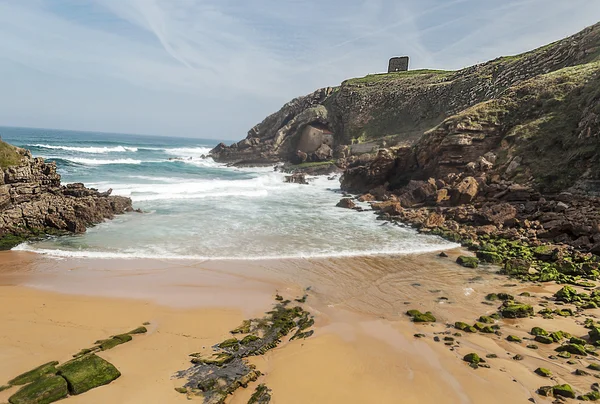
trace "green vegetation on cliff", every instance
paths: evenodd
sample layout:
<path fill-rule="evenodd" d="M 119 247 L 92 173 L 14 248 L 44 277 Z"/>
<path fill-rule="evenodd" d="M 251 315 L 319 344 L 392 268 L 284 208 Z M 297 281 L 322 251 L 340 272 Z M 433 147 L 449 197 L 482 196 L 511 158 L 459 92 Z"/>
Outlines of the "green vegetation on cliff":
<path fill-rule="evenodd" d="M 0 168 L 4 168 L 16 165 L 20 163 L 22 156 L 17 148 L 5 142 L 0 141 Z"/>

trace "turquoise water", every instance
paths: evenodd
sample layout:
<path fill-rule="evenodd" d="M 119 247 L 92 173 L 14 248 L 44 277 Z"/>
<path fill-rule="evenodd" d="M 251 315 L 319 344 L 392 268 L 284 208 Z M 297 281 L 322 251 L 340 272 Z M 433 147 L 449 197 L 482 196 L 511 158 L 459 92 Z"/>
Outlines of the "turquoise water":
<path fill-rule="evenodd" d="M 114 194 L 131 197 L 135 207 L 146 212 L 123 215 L 88 230 L 87 234 L 52 238 L 40 242 L 24 244 L 16 248 L 59 257 L 208 259 L 257 259 L 291 257 L 318 257 L 405 253 L 437 250 L 449 247 L 447 243 L 437 238 L 420 235 L 412 230 L 390 225 L 384 225 L 370 212 L 358 212 L 334 207 L 340 198 L 339 179 L 329 180 L 325 177 L 316 177 L 307 185 L 283 183 L 283 175 L 270 168 L 232 168 L 215 162 L 206 154 L 220 141 L 216 140 L 148 136 L 0 127 L 0 134 L 5 141 L 31 150 L 32 154 L 56 162 L 64 183 L 82 182 L 101 191 L 112 189 Z"/>

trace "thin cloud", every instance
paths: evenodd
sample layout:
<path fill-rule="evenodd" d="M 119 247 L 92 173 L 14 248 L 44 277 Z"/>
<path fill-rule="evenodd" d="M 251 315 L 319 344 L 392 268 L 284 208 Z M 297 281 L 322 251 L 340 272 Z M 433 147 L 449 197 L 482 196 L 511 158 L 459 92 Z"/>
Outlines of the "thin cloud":
<path fill-rule="evenodd" d="M 290 99 L 323 86 L 336 85 L 346 78 L 384 71 L 390 56 L 410 54 L 413 68 L 427 67 L 455 69 L 499 56 L 524 51 L 571 34 L 594 22 L 600 12 L 598 0 L 452 0 L 290 0 L 286 1 L 258 0 L 250 2 L 237 0 L 69 0 L 0 0 L 0 75 L 11 81 L 0 97 L 0 124 L 150 133 L 222 138 L 242 138 L 247 129 Z"/>

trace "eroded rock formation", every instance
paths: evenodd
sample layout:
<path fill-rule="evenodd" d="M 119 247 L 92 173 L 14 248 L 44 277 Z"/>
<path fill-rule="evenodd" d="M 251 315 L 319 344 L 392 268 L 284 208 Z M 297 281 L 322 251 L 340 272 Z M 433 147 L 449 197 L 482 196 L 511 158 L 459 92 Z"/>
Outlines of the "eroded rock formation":
<path fill-rule="evenodd" d="M 68 232 L 78 233 L 85 232 L 86 228 L 102 221 L 132 210 L 131 199 L 119 196 L 112 196 L 110 191 L 102 193 L 78 183 L 63 186 L 55 164 L 46 162 L 40 158 L 33 158 L 28 150 L 12 148 L 20 163 L 0 169 L 0 248 L 5 249 L 12 247 L 28 238 L 49 234 Z"/>

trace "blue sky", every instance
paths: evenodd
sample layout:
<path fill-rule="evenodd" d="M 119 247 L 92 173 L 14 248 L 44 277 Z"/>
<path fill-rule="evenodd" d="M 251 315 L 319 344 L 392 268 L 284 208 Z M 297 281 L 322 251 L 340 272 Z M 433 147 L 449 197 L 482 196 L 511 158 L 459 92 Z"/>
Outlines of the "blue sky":
<path fill-rule="evenodd" d="M 219 0 L 0 0 L 0 125 L 41 127 L 225 139 L 245 138 L 247 130 L 290 99 L 321 87 L 338 84 L 347 78 L 385 71 L 390 56 L 411 55 L 411 68 L 457 69 L 497 57 L 526 51 L 572 34 L 600 20 L 600 0 Z"/>

